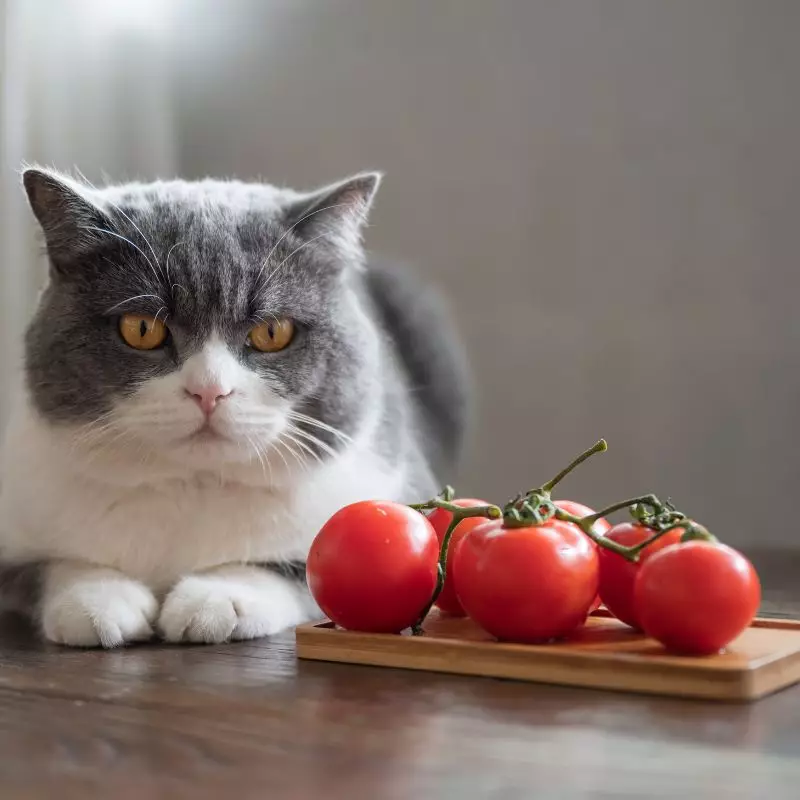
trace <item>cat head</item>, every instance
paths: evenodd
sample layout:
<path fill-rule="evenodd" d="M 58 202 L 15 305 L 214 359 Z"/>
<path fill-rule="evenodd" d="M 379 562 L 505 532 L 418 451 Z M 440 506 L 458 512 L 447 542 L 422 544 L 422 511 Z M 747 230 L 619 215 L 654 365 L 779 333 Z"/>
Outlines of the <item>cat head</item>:
<path fill-rule="evenodd" d="M 274 469 L 326 459 L 356 431 L 369 403 L 377 337 L 360 305 L 355 276 L 362 267 L 361 230 L 381 178 L 376 174 L 362 174 L 312 193 L 302 194 L 265 185 L 234 182 L 164 182 L 95 188 L 46 170 L 27 169 L 22 182 L 43 232 L 51 273 L 26 337 L 25 365 L 29 395 L 38 414 L 53 425 L 74 432 L 75 441 L 90 449 L 113 448 L 144 460 L 150 454 L 203 470 L 249 462 Z"/>

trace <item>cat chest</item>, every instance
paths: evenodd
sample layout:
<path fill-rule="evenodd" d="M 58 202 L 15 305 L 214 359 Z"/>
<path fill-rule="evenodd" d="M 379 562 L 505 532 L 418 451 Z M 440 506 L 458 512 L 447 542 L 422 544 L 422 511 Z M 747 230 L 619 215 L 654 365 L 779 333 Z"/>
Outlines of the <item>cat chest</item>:
<path fill-rule="evenodd" d="M 300 524 L 284 499 L 264 490 L 241 487 L 202 487 L 186 486 L 167 491 L 144 488 L 117 494 L 99 491 L 64 498 L 58 513 L 51 509 L 50 519 L 38 518 L 33 526 L 26 526 L 25 546 L 47 556 L 88 560 L 116 568 L 153 586 L 168 585 L 189 572 L 237 561 L 267 561 L 304 555 L 313 533 Z"/>

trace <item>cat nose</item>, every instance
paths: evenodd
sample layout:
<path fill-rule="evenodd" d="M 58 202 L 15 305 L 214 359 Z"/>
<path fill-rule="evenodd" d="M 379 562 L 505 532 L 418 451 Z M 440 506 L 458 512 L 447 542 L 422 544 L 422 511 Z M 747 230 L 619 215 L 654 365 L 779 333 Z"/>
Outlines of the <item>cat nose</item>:
<path fill-rule="evenodd" d="M 210 416 L 216 408 L 218 402 L 231 395 L 233 390 L 227 390 L 217 384 L 211 384 L 200 386 L 192 386 L 185 388 L 186 395 L 194 400 L 206 416 Z"/>

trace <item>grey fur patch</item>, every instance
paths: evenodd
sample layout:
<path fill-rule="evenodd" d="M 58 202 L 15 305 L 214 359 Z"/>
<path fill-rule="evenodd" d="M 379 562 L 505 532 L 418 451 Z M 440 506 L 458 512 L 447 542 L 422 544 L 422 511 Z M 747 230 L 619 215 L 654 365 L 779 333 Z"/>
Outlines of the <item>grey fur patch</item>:
<path fill-rule="evenodd" d="M 304 584 L 306 583 L 306 563 L 302 561 L 290 561 L 286 562 L 276 562 L 256 565 L 290 580 Z"/>
<path fill-rule="evenodd" d="M 437 475 L 445 474 L 460 457 L 471 414 L 468 367 L 465 354 L 455 334 L 446 308 L 436 293 L 425 287 L 411 272 L 395 267 L 372 265 L 365 275 L 366 286 L 373 304 L 375 316 L 387 336 L 417 413 L 417 429 L 427 443 L 426 452 Z"/>
<path fill-rule="evenodd" d="M 20 564 L 0 563 L 0 611 L 12 611 L 30 615 L 38 607 L 42 589 L 44 563 L 40 562 L 32 562 Z"/>

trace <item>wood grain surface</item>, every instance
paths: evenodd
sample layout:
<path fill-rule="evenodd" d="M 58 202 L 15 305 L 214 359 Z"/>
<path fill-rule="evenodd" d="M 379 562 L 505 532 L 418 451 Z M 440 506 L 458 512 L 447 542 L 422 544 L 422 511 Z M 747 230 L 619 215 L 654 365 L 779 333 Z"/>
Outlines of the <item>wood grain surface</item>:
<path fill-rule="evenodd" d="M 760 619 L 732 643 L 723 654 L 700 658 L 670 654 L 661 645 L 602 612 L 591 617 L 583 628 L 564 641 L 541 645 L 525 645 L 497 642 L 469 619 L 448 617 L 433 609 L 424 625 L 425 636 L 374 634 L 344 631 L 329 622 L 305 624 L 296 631 L 296 650 L 299 658 L 325 661 L 512 679 L 523 681 L 675 696 L 735 701 L 751 701 L 800 682 L 800 621 Z"/>
<path fill-rule="evenodd" d="M 753 704 L 721 704 L 410 671 L 297 661 L 292 634 L 257 642 L 210 647 L 143 646 L 115 652 L 65 650 L 41 644 L 21 622 L 8 616 L 0 622 L 0 798 L 268 798 L 327 799 L 552 798 L 797 798 L 800 781 L 800 688 L 791 688 Z M 795 573 L 769 572 L 766 557 L 760 566 L 767 590 L 766 610 L 791 616 L 800 612 Z M 773 574 L 787 580 L 782 585 L 770 579 Z"/>

